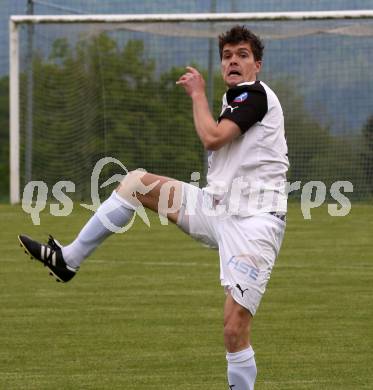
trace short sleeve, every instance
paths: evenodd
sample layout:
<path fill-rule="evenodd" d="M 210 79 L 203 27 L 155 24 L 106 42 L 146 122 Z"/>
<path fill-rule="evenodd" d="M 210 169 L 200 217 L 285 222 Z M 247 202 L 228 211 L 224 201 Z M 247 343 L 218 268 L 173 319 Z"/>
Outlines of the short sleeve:
<path fill-rule="evenodd" d="M 240 129 L 242 134 L 244 133 L 252 126 L 263 119 L 268 110 L 267 96 L 265 90 L 259 81 L 251 85 L 244 85 L 232 88 L 228 90 L 226 95 L 228 104 L 224 111 L 219 117 L 218 122 L 219 122 L 223 119 L 228 119 L 237 124 Z"/>

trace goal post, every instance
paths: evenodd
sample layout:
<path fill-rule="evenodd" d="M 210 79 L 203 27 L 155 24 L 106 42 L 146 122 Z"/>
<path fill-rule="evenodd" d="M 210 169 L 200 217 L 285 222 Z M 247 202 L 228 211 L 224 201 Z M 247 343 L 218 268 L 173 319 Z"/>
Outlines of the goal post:
<path fill-rule="evenodd" d="M 98 25 L 107 26 L 107 31 L 117 31 L 117 27 L 124 26 L 125 30 L 140 32 L 147 34 L 159 34 L 167 36 L 167 31 L 180 36 L 189 34 L 202 39 L 210 39 L 217 36 L 218 27 L 216 30 L 202 27 L 214 23 L 214 26 L 224 25 L 237 23 L 254 24 L 261 22 L 267 23 L 266 27 L 269 31 L 278 23 L 282 24 L 281 29 L 272 35 L 280 39 L 287 39 L 302 35 L 302 26 L 289 32 L 286 28 L 285 23 L 317 21 L 321 23 L 327 21 L 354 21 L 369 22 L 359 29 L 355 26 L 336 26 L 332 31 L 328 31 L 328 26 L 309 28 L 310 34 L 317 34 L 323 29 L 330 34 L 350 34 L 350 36 L 373 36 L 372 24 L 370 23 L 373 19 L 373 10 L 347 10 L 345 11 L 296 12 L 229 13 L 179 14 L 141 14 L 119 15 L 41 15 L 11 16 L 9 24 L 10 40 L 10 200 L 12 204 L 20 202 L 23 183 L 21 183 L 21 125 L 20 121 L 21 113 L 21 89 L 20 76 L 22 72 L 20 62 L 20 45 L 19 26 L 32 24 L 36 26 L 45 25 Z M 324 164 L 328 161 L 325 153 L 313 156 L 311 171 Z M 110 111 L 116 107 L 107 107 L 110 91 L 106 91 L 104 83 L 101 87 L 103 91 L 104 111 Z M 168 26 L 177 26 L 184 23 L 191 25 L 176 33 Z M 50 36 L 57 38 L 52 34 L 47 36 L 47 43 L 51 48 Z M 118 43 L 127 42 L 126 38 L 118 37 Z M 317 98 L 304 104 L 312 106 Z M 158 28 L 154 26 L 166 24 L 167 28 Z M 66 134 L 73 134 L 74 129 L 66 130 Z M 114 124 L 106 127 L 105 132 L 113 128 Z M 360 63 L 365 66 L 366 59 L 362 58 Z M 327 127 L 327 120 L 319 126 Z M 124 126 L 123 131 L 129 133 L 128 127 Z M 194 58 L 191 54 L 189 61 L 193 62 Z M 103 59 L 99 58 L 99 68 Z M 69 167 L 70 171 L 74 171 L 75 167 Z M 303 170 L 307 169 L 308 159 Z M 88 82 L 82 79 L 82 85 Z M 86 118 L 87 124 L 92 118 Z M 129 134 L 129 139 L 133 139 L 133 135 Z M 271 79 L 275 77 L 268 72 Z M 310 93 L 316 94 L 310 88 Z M 166 140 L 168 135 L 162 135 Z M 84 95 L 83 89 L 79 94 Z M 195 28 L 196 24 L 202 28 Z M 373 46 L 369 56 L 373 53 Z M 87 104 L 83 110 L 87 111 Z M 41 48 L 39 54 L 45 49 Z M 120 137 L 116 132 L 115 137 Z M 335 143 L 341 143 L 342 139 Z M 310 139 L 311 145 L 314 140 Z M 77 160 L 75 166 L 79 165 Z M 300 73 L 304 72 L 300 68 Z M 166 41 L 162 44 L 167 45 Z M 113 121 L 117 120 L 116 116 Z M 324 132 L 320 130 L 320 134 Z"/>
<path fill-rule="evenodd" d="M 10 105 L 9 109 L 10 117 L 10 150 L 9 154 L 10 162 L 10 201 L 12 205 L 20 202 L 20 139 L 19 141 L 20 132 L 19 107 L 20 109 L 19 93 L 19 36 L 17 23 L 11 20 L 9 24 L 10 38 L 9 46 L 10 54 L 10 70 L 9 74 L 10 86 L 10 94 L 9 99 Z"/>

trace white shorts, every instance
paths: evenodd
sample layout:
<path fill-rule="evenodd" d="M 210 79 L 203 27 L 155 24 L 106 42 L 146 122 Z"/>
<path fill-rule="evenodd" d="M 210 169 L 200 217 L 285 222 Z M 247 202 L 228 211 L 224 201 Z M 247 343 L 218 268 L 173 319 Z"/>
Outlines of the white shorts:
<path fill-rule="evenodd" d="M 189 235 L 208 246 L 219 250 L 220 262 L 220 275 L 221 283 L 232 296 L 235 301 L 249 310 L 251 314 L 255 315 L 268 281 L 283 239 L 286 223 L 276 216 L 266 213 L 248 217 L 241 217 L 233 215 L 225 215 L 217 216 L 212 214 L 210 206 L 211 196 L 199 188 L 183 182 L 183 200 L 178 219 L 178 226 Z"/>

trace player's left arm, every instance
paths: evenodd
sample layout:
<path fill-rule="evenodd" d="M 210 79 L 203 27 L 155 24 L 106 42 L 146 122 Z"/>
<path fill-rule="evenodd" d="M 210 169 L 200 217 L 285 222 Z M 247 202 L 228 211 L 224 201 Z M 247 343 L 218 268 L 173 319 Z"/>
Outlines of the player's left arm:
<path fill-rule="evenodd" d="M 187 67 L 187 72 L 178 79 L 177 84 L 182 85 L 192 100 L 193 106 L 193 115 L 196 131 L 205 149 L 210 150 L 217 150 L 241 134 L 240 128 L 236 123 L 229 119 L 223 119 L 217 124 L 210 111 L 205 91 L 205 83 L 201 74 L 194 67 Z"/>

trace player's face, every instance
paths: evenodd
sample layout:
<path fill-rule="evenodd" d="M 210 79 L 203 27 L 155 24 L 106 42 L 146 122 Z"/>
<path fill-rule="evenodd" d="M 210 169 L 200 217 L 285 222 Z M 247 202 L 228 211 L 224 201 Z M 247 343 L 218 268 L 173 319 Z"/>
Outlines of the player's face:
<path fill-rule="evenodd" d="M 222 77 L 228 87 L 232 87 L 243 82 L 255 81 L 258 74 L 261 68 L 261 61 L 256 61 L 252 52 L 250 44 L 246 42 L 242 42 L 235 45 L 229 44 L 225 44 L 223 48 L 221 66 Z"/>

